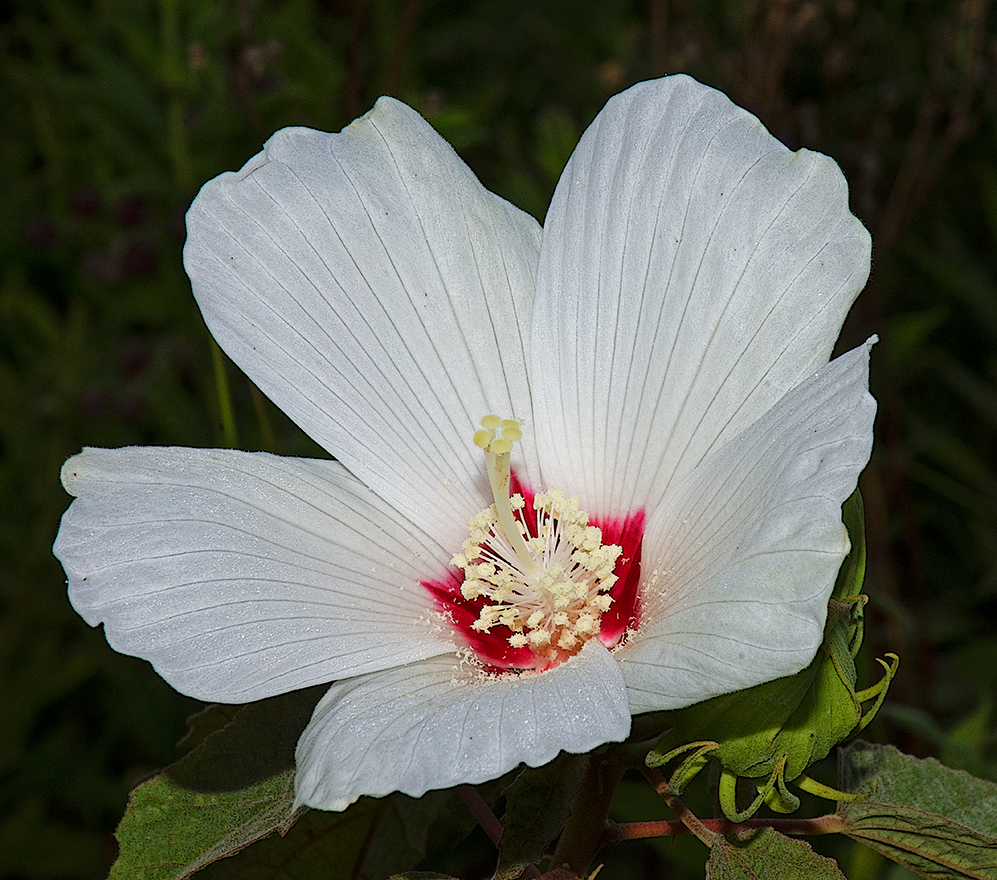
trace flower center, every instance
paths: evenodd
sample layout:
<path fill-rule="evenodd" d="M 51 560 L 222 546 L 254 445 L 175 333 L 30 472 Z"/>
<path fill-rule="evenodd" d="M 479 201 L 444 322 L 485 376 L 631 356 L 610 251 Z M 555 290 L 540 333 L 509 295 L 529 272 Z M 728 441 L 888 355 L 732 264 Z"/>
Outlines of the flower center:
<path fill-rule="evenodd" d="M 461 552 L 450 561 L 465 573 L 460 589 L 463 598 L 481 607 L 470 629 L 487 634 L 496 626 L 509 631 L 508 644 L 515 649 L 528 649 L 542 666 L 556 665 L 580 650 L 585 641 L 599 634 L 602 616 L 615 601 L 609 592 L 618 579 L 614 572 L 623 547 L 604 543 L 601 529 L 588 524 L 589 515 L 580 509 L 577 497 L 567 498 L 556 488 L 535 495 L 530 512 L 521 493 L 512 494 L 510 455 L 514 443 L 522 438 L 518 422 L 492 415 L 485 417 L 473 440 L 483 451 L 495 503 L 471 518 Z"/>

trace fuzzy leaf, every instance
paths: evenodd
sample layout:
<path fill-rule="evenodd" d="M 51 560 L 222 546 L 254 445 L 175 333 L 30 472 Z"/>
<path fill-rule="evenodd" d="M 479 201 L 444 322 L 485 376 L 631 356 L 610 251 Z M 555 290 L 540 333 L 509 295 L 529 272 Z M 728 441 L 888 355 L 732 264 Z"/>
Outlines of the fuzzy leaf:
<path fill-rule="evenodd" d="M 193 718 L 190 738 L 198 745 L 180 761 L 135 789 L 116 833 L 120 852 L 109 879 L 140 877 L 144 880 L 181 880 L 214 861 L 234 853 L 275 831 L 286 832 L 294 821 L 294 746 L 323 688 L 313 688 L 241 707 L 232 717 L 230 707 L 211 708 Z"/>
<path fill-rule="evenodd" d="M 865 789 L 876 779 L 876 790 L 869 801 L 839 804 L 837 814 L 842 821 L 842 832 L 926 878 L 973 878 L 977 880 L 997 880 L 997 784 L 946 767 L 934 759 L 916 759 L 891 747 L 858 742 L 841 752 L 841 784 L 845 790 L 855 792 Z"/>
<path fill-rule="evenodd" d="M 706 866 L 706 880 L 799 880 L 802 876 L 812 880 L 846 880 L 835 862 L 814 852 L 806 842 L 789 838 L 771 829 L 764 829 L 741 840 L 730 840 L 718 835 L 711 849 L 711 854 Z"/>
<path fill-rule="evenodd" d="M 450 875 L 441 874 L 437 872 L 420 872 L 416 871 L 393 875 L 388 880 L 458 880 Z"/>
<path fill-rule="evenodd" d="M 111 870 L 110 880 L 137 876 L 145 880 L 181 880 L 214 861 L 234 853 L 274 831 L 287 827 L 293 822 L 294 772 L 290 770 L 250 788 L 229 792 L 207 793 L 194 792 L 172 783 L 166 774 L 161 774 L 138 787 L 132 794 L 127 811 L 116 833 L 121 853 Z"/>
<path fill-rule="evenodd" d="M 294 747 L 324 686 L 240 707 L 212 706 L 192 718 L 187 739 L 196 746 L 179 762 L 137 788 L 117 832 L 121 852 L 109 879 L 181 880 L 208 866 L 205 879 L 271 880 L 276 877 L 320 875 L 335 880 L 380 880 L 390 874 L 413 869 L 430 848 L 464 838 L 473 824 L 457 795 L 451 791 L 432 792 L 417 800 L 396 794 L 380 800 L 364 798 L 343 812 L 294 812 Z"/>
<path fill-rule="evenodd" d="M 342 812 L 310 811 L 284 835 L 273 835 L 235 856 L 212 865 L 204 875 L 204 880 L 271 880 L 276 878 L 321 877 L 325 880 L 382 880 L 390 875 L 412 870 L 442 836 L 451 844 L 466 835 L 471 822 L 462 823 L 459 797 L 453 791 L 433 791 L 417 800 L 397 793 L 382 799 L 363 798 Z"/>
<path fill-rule="evenodd" d="M 557 836 L 569 815 L 571 802 L 579 790 L 588 766 L 589 757 L 563 753 L 543 767 L 525 769 L 506 792 L 506 809 L 503 819 L 504 832 L 499 847 L 499 862 L 493 880 L 513 880 L 522 873 L 527 864 L 537 862 L 544 856 L 546 847 Z"/>

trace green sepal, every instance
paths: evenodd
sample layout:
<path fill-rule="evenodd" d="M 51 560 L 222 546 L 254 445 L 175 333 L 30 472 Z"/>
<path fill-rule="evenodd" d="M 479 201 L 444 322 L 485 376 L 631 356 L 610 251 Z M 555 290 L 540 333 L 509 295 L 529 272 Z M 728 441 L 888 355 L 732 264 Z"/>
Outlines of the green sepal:
<path fill-rule="evenodd" d="M 765 786 L 761 787 L 753 801 L 743 810 L 738 810 L 736 798 L 737 786 L 737 775 L 727 770 L 722 770 L 718 782 L 718 797 L 721 808 L 725 816 L 732 822 L 744 822 L 753 816 L 765 801 L 774 784 L 774 780 L 771 776 Z"/>
<path fill-rule="evenodd" d="M 860 703 L 864 703 L 875 696 L 875 702 L 863 715 L 854 733 L 862 731 L 876 716 L 884 701 L 890 684 L 898 671 L 900 660 L 899 656 L 891 652 L 884 655 L 891 660 L 888 664 L 884 658 L 876 658 L 877 662 L 884 668 L 884 677 L 874 685 L 855 694 Z"/>
<path fill-rule="evenodd" d="M 787 789 L 784 770 L 785 765 L 780 763 L 773 772 L 772 777 L 775 784 L 769 790 L 765 800 L 766 804 L 775 812 L 786 814 L 795 812 L 800 807 L 800 798 Z"/>
<path fill-rule="evenodd" d="M 840 802 L 855 802 L 868 799 L 874 794 L 876 787 L 875 778 L 866 790 L 853 793 L 846 792 L 832 787 L 813 779 L 805 774 L 801 774 L 794 782 L 797 787 L 810 794 L 828 800 Z"/>
<path fill-rule="evenodd" d="M 785 785 L 800 776 L 811 764 L 827 756 L 831 749 L 870 722 L 879 708 L 900 661 L 895 655 L 888 655 L 890 662 L 880 661 L 886 674 L 875 686 L 856 691 L 857 674 L 854 660 L 862 643 L 864 629 L 863 610 L 866 598 L 860 594 L 866 565 L 862 500 L 857 490 L 843 505 L 843 519 L 853 545 L 842 565 L 829 601 L 824 640 L 812 662 L 800 673 L 700 703 L 670 715 L 671 729 L 647 757 L 648 766 L 659 766 L 691 747 L 699 749 L 676 773 L 684 787 L 705 763 L 714 762 L 734 776 L 770 780 L 765 799 L 778 812 L 797 808 L 799 801 Z M 716 743 L 708 754 L 701 751 L 702 743 Z M 874 706 L 863 712 L 863 703 L 874 698 Z"/>
<path fill-rule="evenodd" d="M 651 767 L 663 766 L 683 753 L 692 750 L 692 754 L 688 756 L 684 760 L 673 773 L 668 782 L 670 793 L 679 796 L 688 784 L 708 763 L 710 753 L 719 748 L 719 743 L 709 741 L 689 743 L 672 750 L 666 754 L 659 756 L 652 752 L 647 759 L 647 765 Z M 655 755 L 652 762 L 651 755 Z"/>

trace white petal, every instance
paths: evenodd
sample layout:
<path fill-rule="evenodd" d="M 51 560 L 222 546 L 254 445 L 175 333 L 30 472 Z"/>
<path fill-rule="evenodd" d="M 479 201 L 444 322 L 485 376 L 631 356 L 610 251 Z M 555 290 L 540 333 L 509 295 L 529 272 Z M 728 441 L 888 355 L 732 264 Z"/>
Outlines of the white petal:
<path fill-rule="evenodd" d="M 611 100 L 586 132 L 562 176 L 545 223 L 534 327 L 534 374 L 545 379 L 533 392 L 544 482 L 580 496 L 590 511 L 619 515 L 641 506 L 653 509 L 666 489 L 707 455 L 756 420 L 784 394 L 827 361 L 844 316 L 869 274 L 869 234 L 848 211 L 846 182 L 832 159 L 804 150 L 793 154 L 767 133 L 758 120 L 715 91 L 680 75 L 638 85 Z"/>
<path fill-rule="evenodd" d="M 668 494 L 649 520 L 645 534 L 642 567 L 643 622 L 629 644 L 615 654 L 623 670 L 634 712 L 676 708 L 797 672 L 810 662 L 821 643 L 829 596 L 849 543 L 841 518 L 841 505 L 853 490 L 871 451 L 875 403 L 868 391 L 868 355 L 871 342 L 840 357 L 792 391 L 755 424 L 701 464 Z"/>
<path fill-rule="evenodd" d="M 382 796 L 396 790 L 417 797 L 429 790 L 494 779 L 521 763 L 537 767 L 553 759 L 562 750 L 581 754 L 605 742 L 624 740 L 630 729 L 630 712 L 619 668 L 605 647 L 593 639 L 573 658 L 546 673 L 490 678 L 454 658 L 436 658 L 408 667 L 336 683 L 318 705 L 297 747 L 297 801 L 320 809 L 341 810 L 362 795 Z"/>
<path fill-rule="evenodd" d="M 479 451 L 470 439 L 487 413 L 527 418 L 531 412 L 527 354 L 540 229 L 535 220 L 484 189 L 454 152 L 413 109 L 384 97 L 370 113 L 335 135 L 299 128 L 279 131 L 240 172 L 224 174 L 205 185 L 189 211 L 185 264 L 207 325 L 227 353 L 298 424 L 375 491 L 439 538 L 454 541 L 489 494 Z"/>
<path fill-rule="evenodd" d="M 54 550 L 69 575 L 69 596 L 75 608 L 92 626 L 103 621 L 108 641 L 116 650 L 150 660 L 161 675 L 179 691 L 204 700 L 244 702 L 339 678 L 415 661 L 455 649 L 419 580 L 440 575 L 446 554 L 334 462 L 274 457 L 264 453 L 166 448 L 127 448 L 115 450 L 88 449 L 63 465 L 63 484 L 76 498 L 64 516 Z"/>

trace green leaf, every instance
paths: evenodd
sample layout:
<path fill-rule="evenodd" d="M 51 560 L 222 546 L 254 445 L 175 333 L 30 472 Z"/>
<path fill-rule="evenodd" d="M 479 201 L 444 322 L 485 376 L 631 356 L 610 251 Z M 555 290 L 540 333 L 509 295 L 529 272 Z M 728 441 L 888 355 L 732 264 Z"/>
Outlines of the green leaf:
<path fill-rule="evenodd" d="M 391 874 L 414 869 L 428 852 L 453 846 L 471 831 L 475 823 L 455 791 L 434 791 L 417 800 L 397 793 L 382 799 L 363 798 L 344 812 L 294 811 L 294 750 L 299 737 L 325 687 L 321 686 L 241 707 L 211 706 L 190 719 L 191 730 L 185 741 L 195 746 L 183 760 L 137 788 L 118 830 L 120 853 L 109 880 L 181 880 L 206 867 L 205 879 L 272 880 L 277 877 L 321 876 L 330 880 L 381 880 Z M 484 796 L 494 799 L 502 783 L 481 788 Z"/>
<path fill-rule="evenodd" d="M 210 866 L 204 875 L 204 880 L 273 880 L 278 877 L 294 878 L 321 877 L 325 880 L 377 880 L 415 868 L 438 839 L 445 835 L 450 844 L 466 835 L 471 826 L 457 794 L 450 790 L 430 792 L 417 800 L 397 793 L 381 799 L 363 798 L 342 812 L 310 811 L 284 835 L 272 835 L 235 856 Z"/>
<path fill-rule="evenodd" d="M 198 743 L 186 758 L 134 789 L 116 835 L 121 852 L 110 873 L 110 880 L 127 877 L 145 880 L 179 880 L 218 859 L 223 858 L 276 831 L 286 832 L 298 816 L 294 810 L 294 747 L 323 688 L 317 687 L 241 707 L 230 720 L 231 707 L 211 707 L 193 718 L 190 739 Z"/>
<path fill-rule="evenodd" d="M 538 768 L 526 768 L 506 791 L 506 809 L 503 819 L 504 832 L 499 845 L 499 862 L 493 880 L 513 880 L 521 874 L 527 865 L 541 860 L 548 845 L 560 832 L 570 812 L 570 805 L 580 788 L 588 766 L 589 757 L 561 753 L 556 759 Z"/>
<path fill-rule="evenodd" d="M 811 663 L 799 673 L 696 704 L 671 715 L 672 729 L 646 758 L 649 766 L 659 766 L 671 759 L 684 744 L 716 742 L 719 747 L 700 756 L 697 763 L 683 768 L 685 779 L 671 779 L 673 786 L 687 781 L 708 762 L 716 763 L 737 776 L 759 779 L 768 778 L 782 761 L 784 781 L 795 780 L 814 762 L 824 758 L 833 747 L 856 732 L 875 715 L 878 702 L 863 714 L 863 702 L 874 701 L 884 693 L 896 669 L 896 662 L 887 667 L 879 684 L 858 693 L 854 659 L 861 645 L 863 630 L 863 602 L 854 599 L 861 594 L 866 565 L 864 517 L 861 495 L 856 490 L 843 505 L 843 516 L 853 547 L 841 566 L 830 600 L 823 642 Z"/>
<path fill-rule="evenodd" d="M 164 773 L 139 786 L 132 794 L 127 811 L 116 833 L 121 853 L 110 872 L 110 879 L 139 877 L 143 880 L 180 880 L 216 860 L 232 854 L 276 830 L 288 827 L 293 822 L 294 772 L 290 770 L 248 789 L 219 793 L 198 793 L 173 784 Z"/>
<path fill-rule="evenodd" d="M 869 801 L 839 804 L 837 814 L 843 823 L 840 831 L 926 878 L 975 878 L 979 880 L 997 880 L 997 785 L 946 767 L 934 759 L 916 759 L 891 747 L 858 742 L 841 751 L 841 784 L 846 791 L 858 792 L 876 780 L 876 790 Z"/>
<path fill-rule="evenodd" d="M 416 871 L 393 875 L 388 880 L 458 880 L 450 875 L 441 874 L 437 872 L 423 872 Z"/>
<path fill-rule="evenodd" d="M 797 880 L 804 877 L 808 880 L 846 880 L 834 861 L 816 854 L 806 842 L 789 838 L 767 827 L 742 839 L 730 840 L 718 835 L 711 849 L 711 854 L 706 866 L 706 880 Z"/>
<path fill-rule="evenodd" d="M 244 707 L 240 705 L 216 704 L 211 704 L 187 719 L 188 731 L 177 745 L 191 752 L 204 742 L 210 735 L 234 721 L 236 717 Z"/>

